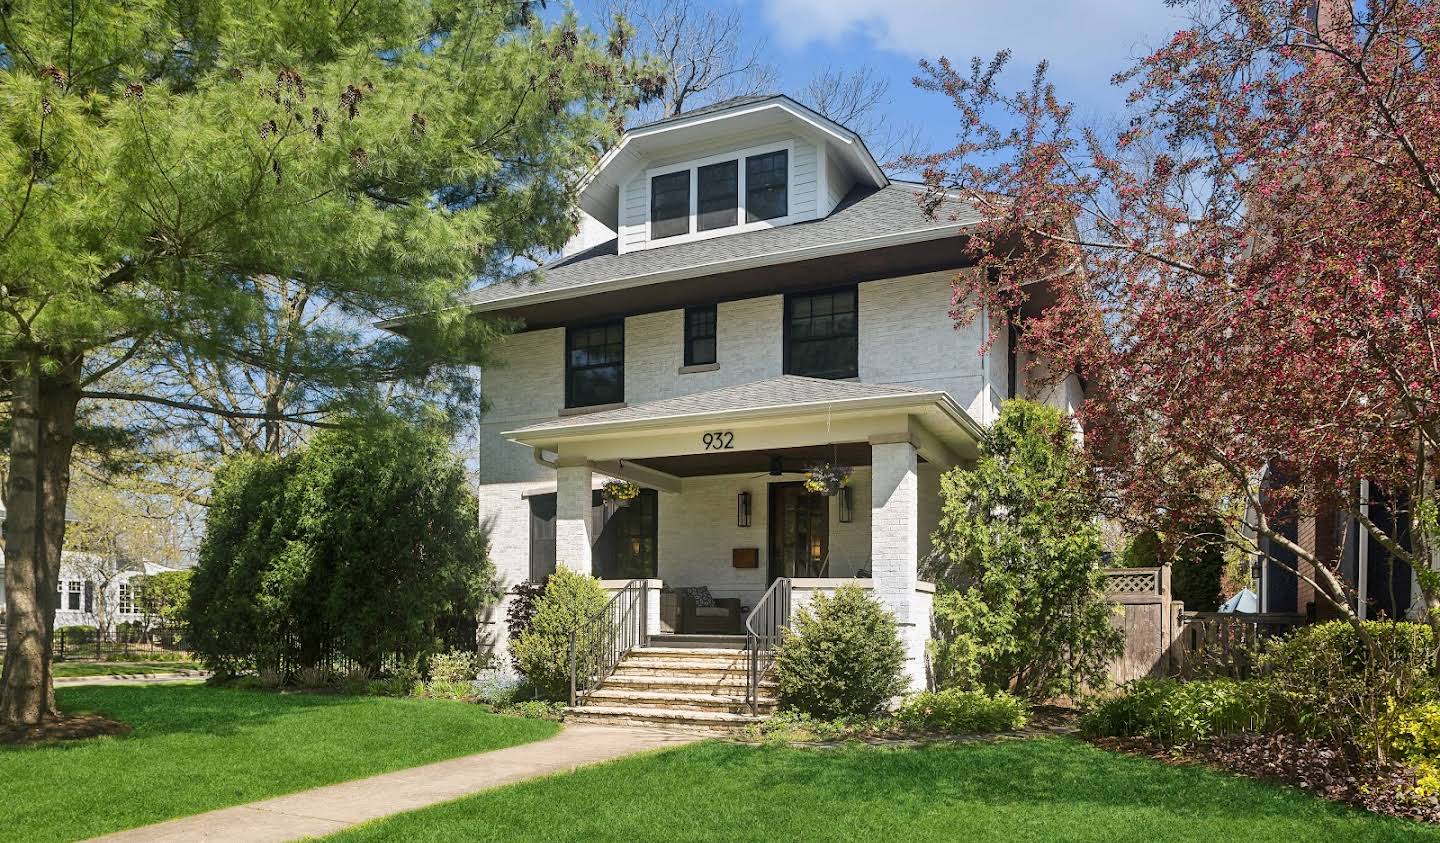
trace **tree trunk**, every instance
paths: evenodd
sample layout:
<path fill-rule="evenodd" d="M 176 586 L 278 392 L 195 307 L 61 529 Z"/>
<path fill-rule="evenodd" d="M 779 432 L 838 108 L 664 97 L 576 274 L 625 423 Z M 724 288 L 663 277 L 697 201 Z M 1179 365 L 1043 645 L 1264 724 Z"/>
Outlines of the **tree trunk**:
<path fill-rule="evenodd" d="M 0 679 L 0 723 L 38 725 L 56 713 L 51 670 L 51 652 L 68 489 L 70 461 L 79 393 L 80 358 L 72 358 L 53 374 L 41 371 L 38 354 L 31 356 L 17 376 L 12 404 L 11 469 L 6 489 L 6 598 L 8 646 Z"/>

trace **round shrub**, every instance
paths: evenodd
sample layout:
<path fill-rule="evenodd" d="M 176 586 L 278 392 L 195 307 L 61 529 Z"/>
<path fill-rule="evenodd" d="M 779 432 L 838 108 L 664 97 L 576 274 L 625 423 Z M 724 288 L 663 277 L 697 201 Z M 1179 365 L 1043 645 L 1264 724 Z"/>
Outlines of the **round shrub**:
<path fill-rule="evenodd" d="M 453 683 L 462 683 L 474 681 L 479 669 L 480 658 L 478 653 L 457 649 L 442 653 L 438 653 L 431 656 L 428 663 L 429 677 L 432 682 Z"/>
<path fill-rule="evenodd" d="M 72 625 L 56 629 L 54 635 L 57 648 L 62 636 L 67 647 L 83 644 L 93 644 L 99 635 L 96 627 L 81 625 Z"/>
<path fill-rule="evenodd" d="M 837 589 L 832 598 L 817 593 L 811 604 L 796 611 L 791 633 L 783 638 L 776 654 L 776 673 L 781 706 L 823 719 L 874 714 L 904 690 L 904 652 L 892 613 L 857 586 L 847 585 Z"/>
<path fill-rule="evenodd" d="M 1081 732 L 1091 737 L 1114 736 L 1139 736 L 1173 745 L 1186 745 L 1216 737 L 1264 730 L 1270 723 L 1271 691 L 1269 683 L 1261 680 L 1238 681 L 1224 678 L 1203 681 L 1181 682 L 1171 679 L 1141 679 L 1129 685 L 1123 694 L 1103 701 L 1082 716 L 1079 724 Z"/>
<path fill-rule="evenodd" d="M 896 719 L 908 728 L 919 731 L 958 734 L 985 733 L 1008 731 L 1023 727 L 1027 720 L 1028 708 L 1023 702 L 1007 692 L 997 691 L 991 694 L 981 691 L 949 689 L 937 692 L 922 692 L 906 698 L 896 714 Z"/>
<path fill-rule="evenodd" d="M 1393 711 L 1421 702 L 1434 687 L 1435 651 L 1430 627 L 1412 622 L 1372 621 L 1363 623 L 1373 645 L 1368 647 L 1350 623 L 1334 621 L 1300 628 L 1290 636 L 1272 644 L 1264 655 L 1264 663 L 1291 728 L 1306 734 L 1333 738 L 1382 757 L 1387 753 L 1394 722 Z"/>
<path fill-rule="evenodd" d="M 548 580 L 544 593 L 536 602 L 534 613 L 526 630 L 512 645 L 512 654 L 517 667 L 541 696 L 552 699 L 560 699 L 567 696 L 570 676 L 570 641 L 572 632 L 579 632 L 582 637 L 577 642 L 577 663 L 583 670 L 592 658 L 590 642 L 584 638 L 587 623 L 605 608 L 609 600 L 608 594 L 597 579 L 566 569 L 558 569 Z"/>

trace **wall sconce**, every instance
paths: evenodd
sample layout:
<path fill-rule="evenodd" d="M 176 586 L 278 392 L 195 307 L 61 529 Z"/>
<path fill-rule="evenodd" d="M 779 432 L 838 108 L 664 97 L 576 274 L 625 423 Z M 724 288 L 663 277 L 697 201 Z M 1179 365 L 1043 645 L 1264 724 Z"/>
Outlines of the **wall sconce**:
<path fill-rule="evenodd" d="M 852 487 L 846 486 L 840 489 L 839 496 L 839 521 L 843 523 L 852 523 L 854 519 L 853 492 Z"/>
<path fill-rule="evenodd" d="M 749 491 L 740 491 L 737 496 L 736 522 L 738 527 L 750 527 L 752 523 L 752 514 L 751 495 Z"/>

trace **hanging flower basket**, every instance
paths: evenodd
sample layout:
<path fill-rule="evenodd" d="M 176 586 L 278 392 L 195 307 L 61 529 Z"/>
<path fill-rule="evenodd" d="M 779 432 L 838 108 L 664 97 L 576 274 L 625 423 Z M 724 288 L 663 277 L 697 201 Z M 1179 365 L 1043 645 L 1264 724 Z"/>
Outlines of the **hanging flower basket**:
<path fill-rule="evenodd" d="M 829 496 L 835 496 L 850 483 L 852 472 L 850 467 L 826 463 L 810 467 L 806 470 L 804 484 L 806 490 L 811 493 Z"/>
<path fill-rule="evenodd" d="M 622 506 L 626 505 L 637 497 L 640 492 L 639 486 L 632 482 L 621 480 L 612 480 L 605 483 L 601 489 L 602 500 L 614 502 Z"/>

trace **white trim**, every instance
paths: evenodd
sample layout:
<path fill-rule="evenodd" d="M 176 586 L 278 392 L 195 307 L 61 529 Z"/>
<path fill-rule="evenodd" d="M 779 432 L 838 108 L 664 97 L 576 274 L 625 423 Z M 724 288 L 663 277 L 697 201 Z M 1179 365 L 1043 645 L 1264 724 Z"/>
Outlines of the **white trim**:
<path fill-rule="evenodd" d="M 840 411 L 882 409 L 915 406 L 937 406 L 959 426 L 978 441 L 984 431 L 954 400 L 946 391 L 928 391 L 895 395 L 870 396 L 841 399 L 825 399 L 740 409 L 728 409 L 604 421 L 578 422 L 532 429 L 522 428 L 502 432 L 500 436 L 527 445 L 526 439 L 543 439 L 548 442 L 557 439 L 568 439 L 618 430 L 640 430 L 702 423 L 708 420 L 740 417 L 748 420 L 788 416 L 821 409 Z"/>
<path fill-rule="evenodd" d="M 568 286 L 562 289 L 515 296 L 460 306 L 472 312 L 486 312 L 582 297 L 597 293 L 614 291 L 756 267 L 795 262 L 899 245 L 908 245 L 957 235 L 979 223 L 953 223 L 927 228 L 895 232 L 863 238 L 721 260 L 674 269 Z M 409 317 L 399 317 L 378 323 L 379 327 L 388 329 L 400 326 Z"/>
<path fill-rule="evenodd" d="M 631 141 L 673 130 L 695 126 L 775 108 L 785 111 L 848 146 L 852 146 L 860 150 L 864 168 L 878 186 L 885 187 L 890 181 L 876 162 L 860 136 L 852 131 L 783 95 L 778 96 L 744 106 L 712 112 L 689 118 L 677 118 L 656 124 L 627 131 L 616 146 L 606 153 L 580 181 L 577 192 L 583 193 L 595 178 L 626 150 Z"/>
<path fill-rule="evenodd" d="M 1357 569 L 1356 573 L 1357 589 L 1357 614 L 1361 620 L 1368 620 L 1368 574 L 1369 552 L 1369 532 L 1356 520 L 1357 554 Z M 1363 478 L 1360 482 L 1361 501 L 1360 506 L 1361 514 L 1368 520 L 1370 516 L 1370 481 Z"/>
<path fill-rule="evenodd" d="M 795 222 L 793 187 L 795 180 L 795 141 L 791 140 L 729 151 L 673 164 L 648 169 L 638 177 L 644 178 L 645 242 L 632 247 L 625 247 L 622 240 L 617 249 L 619 253 L 625 254 L 652 248 L 711 239 L 716 237 L 778 227 Z M 772 219 L 746 222 L 747 159 L 780 151 L 787 152 L 786 193 L 786 215 Z M 733 161 L 737 164 L 737 224 L 704 231 L 698 229 L 698 170 L 703 167 Z M 653 236 L 652 197 L 653 178 L 689 171 L 689 213 L 686 233 L 659 238 Z"/>

